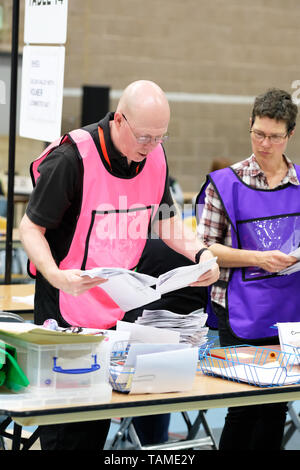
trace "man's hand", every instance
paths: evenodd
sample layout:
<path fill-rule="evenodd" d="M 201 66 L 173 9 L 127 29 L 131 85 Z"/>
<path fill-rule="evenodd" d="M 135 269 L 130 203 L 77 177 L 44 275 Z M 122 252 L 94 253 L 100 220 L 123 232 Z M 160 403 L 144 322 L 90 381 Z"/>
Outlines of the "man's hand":
<path fill-rule="evenodd" d="M 36 267 L 36 268 L 52 286 L 74 296 L 80 295 L 88 290 L 101 284 L 107 280 L 99 277 L 91 278 L 88 276 L 81 276 L 82 271 L 78 269 L 63 270 L 59 269 L 53 258 L 49 245 L 45 237 L 45 227 L 34 224 L 25 213 L 19 226 L 21 240 L 29 259 Z"/>
<path fill-rule="evenodd" d="M 216 262 L 213 267 L 208 271 L 198 278 L 198 280 L 190 285 L 190 286 L 195 287 L 205 287 L 210 285 L 214 283 L 218 280 L 220 275 L 219 268 L 218 264 Z M 208 250 L 204 250 L 200 258 L 199 263 L 200 264 L 214 257 L 214 255 Z"/>
<path fill-rule="evenodd" d="M 101 284 L 108 280 L 100 277 L 96 277 L 92 278 L 88 276 L 81 276 L 82 271 L 78 269 L 62 270 L 57 269 L 53 273 L 48 275 L 48 279 L 51 284 L 58 289 L 64 291 L 64 292 L 74 296 L 78 296 L 82 294 L 88 290 Z"/>

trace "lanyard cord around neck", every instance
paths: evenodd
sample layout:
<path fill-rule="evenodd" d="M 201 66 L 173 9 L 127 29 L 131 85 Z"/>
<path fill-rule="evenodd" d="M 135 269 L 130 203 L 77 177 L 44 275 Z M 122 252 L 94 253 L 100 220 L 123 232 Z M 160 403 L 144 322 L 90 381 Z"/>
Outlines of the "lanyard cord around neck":
<path fill-rule="evenodd" d="M 107 151 L 105 142 L 103 129 L 99 126 L 98 127 L 98 131 L 100 143 L 101 149 L 104 157 L 110 168 L 110 169 L 112 173 L 112 168 L 111 164 Z M 136 174 L 138 173 L 139 169 L 139 164 L 136 169 Z"/>

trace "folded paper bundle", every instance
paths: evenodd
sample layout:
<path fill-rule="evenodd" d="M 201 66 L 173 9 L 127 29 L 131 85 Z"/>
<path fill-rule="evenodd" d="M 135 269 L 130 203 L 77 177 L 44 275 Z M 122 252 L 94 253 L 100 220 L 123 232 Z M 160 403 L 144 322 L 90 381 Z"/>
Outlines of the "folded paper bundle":
<path fill-rule="evenodd" d="M 100 286 L 116 303 L 125 312 L 148 304 L 156 300 L 160 299 L 162 295 L 172 291 L 186 287 L 197 281 L 199 277 L 211 269 L 216 262 L 217 258 L 213 258 L 203 263 L 179 267 L 162 274 L 158 278 L 122 268 L 108 268 L 106 267 L 90 269 L 82 272 L 81 276 L 100 277 L 108 280 Z"/>

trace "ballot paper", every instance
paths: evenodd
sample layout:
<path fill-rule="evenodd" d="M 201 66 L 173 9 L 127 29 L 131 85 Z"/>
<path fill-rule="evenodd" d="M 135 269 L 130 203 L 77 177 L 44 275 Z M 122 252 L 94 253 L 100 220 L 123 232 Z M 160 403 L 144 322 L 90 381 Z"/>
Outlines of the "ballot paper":
<path fill-rule="evenodd" d="M 186 287 L 192 283 L 197 281 L 198 278 L 212 268 L 216 262 L 217 258 L 215 257 L 203 263 L 199 264 L 184 266 L 171 270 L 163 274 L 158 277 L 157 288 L 161 294 L 163 294 L 179 289 Z"/>
<path fill-rule="evenodd" d="M 288 254 L 291 256 L 293 256 L 299 260 L 300 260 L 300 247 L 299 247 Z"/>
<path fill-rule="evenodd" d="M 125 312 L 148 304 L 156 300 L 160 299 L 163 294 L 186 287 L 196 281 L 203 274 L 210 270 L 216 262 L 217 258 L 213 258 L 200 264 L 179 267 L 161 275 L 158 278 L 144 274 L 122 268 L 113 268 L 106 267 L 90 269 L 82 272 L 81 276 L 100 277 L 108 280 L 100 286 L 114 301 Z"/>
<path fill-rule="evenodd" d="M 205 326 L 208 315 L 204 311 L 204 309 L 199 309 L 187 314 L 180 314 L 165 310 L 144 310 L 142 316 L 138 317 L 135 324 L 154 327 L 176 332 L 180 333 L 180 342 L 191 344 L 195 346 L 200 346 L 207 343 L 207 336 L 209 329 Z"/>
<path fill-rule="evenodd" d="M 159 343 L 174 344 L 178 344 L 180 339 L 180 333 L 175 331 L 171 331 L 157 328 L 149 326 L 139 325 L 135 323 L 126 322 L 122 321 L 117 321 L 116 330 L 118 331 L 116 332 L 125 331 L 130 333 L 130 340 L 131 344 L 136 343 Z"/>
<path fill-rule="evenodd" d="M 157 278 L 144 274 L 122 268 L 95 268 L 88 270 L 82 272 L 81 276 L 100 277 L 108 280 L 100 286 L 115 302 L 125 312 L 154 301 L 160 298 L 161 294 L 155 289 L 151 287 L 157 283 Z"/>
<path fill-rule="evenodd" d="M 149 286 L 155 284 L 156 279 L 150 277 L 149 275 L 150 280 L 144 277 L 140 278 L 137 273 L 132 273 L 130 272 L 112 276 L 108 278 L 108 281 L 100 285 L 100 286 L 114 301 L 124 312 L 137 308 L 154 301 L 160 299 L 161 295 L 160 292 Z"/>
<path fill-rule="evenodd" d="M 300 248 L 297 248 L 297 249 L 289 253 L 289 256 L 293 256 L 299 260 L 299 261 L 292 265 L 278 272 L 279 275 L 286 275 L 291 274 L 300 270 Z"/>

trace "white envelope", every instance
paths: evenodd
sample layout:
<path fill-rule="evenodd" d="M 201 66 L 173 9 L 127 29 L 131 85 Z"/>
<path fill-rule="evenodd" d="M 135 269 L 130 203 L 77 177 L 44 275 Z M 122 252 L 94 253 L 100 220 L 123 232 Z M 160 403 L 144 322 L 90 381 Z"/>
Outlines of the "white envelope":
<path fill-rule="evenodd" d="M 136 359 L 136 365 L 132 380 L 130 394 L 152 393 L 181 392 L 192 390 L 193 385 L 197 368 L 198 354 L 198 348 L 186 348 L 188 349 L 174 350 L 143 355 L 138 355 Z"/>

